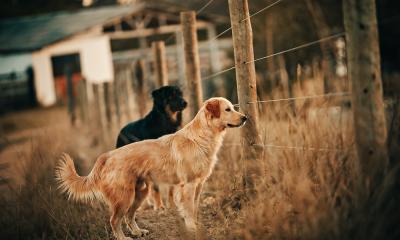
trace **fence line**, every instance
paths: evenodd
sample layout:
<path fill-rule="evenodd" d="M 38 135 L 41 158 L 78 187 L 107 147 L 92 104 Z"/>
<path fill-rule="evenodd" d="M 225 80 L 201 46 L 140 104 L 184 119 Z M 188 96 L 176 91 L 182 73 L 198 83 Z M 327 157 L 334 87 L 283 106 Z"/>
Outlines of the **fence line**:
<path fill-rule="evenodd" d="M 282 149 L 298 150 L 317 151 L 329 152 L 334 151 L 339 152 L 343 152 L 347 151 L 344 149 L 326 148 L 320 148 L 301 146 L 286 146 L 282 145 L 266 144 L 255 144 L 256 146 L 261 147 L 273 148 Z"/>
<path fill-rule="evenodd" d="M 214 2 L 214 0 L 211 0 L 209 1 L 198 10 L 196 11 L 196 15 L 199 14 L 205 10 L 210 4 Z M 175 33 L 173 33 L 164 41 L 166 45 L 168 43 L 173 39 L 173 38 L 175 35 Z"/>
<path fill-rule="evenodd" d="M 209 41 L 214 41 L 220 37 L 220 36 L 224 35 L 224 34 L 232 29 L 232 27 L 230 27 L 226 29 L 217 35 L 212 39 Z"/>
<path fill-rule="evenodd" d="M 202 7 L 198 10 L 197 9 L 196 14 L 199 14 L 205 10 L 214 0 L 211 0 L 208 2 Z"/>
<path fill-rule="evenodd" d="M 287 146 L 283 145 L 265 144 L 254 144 L 254 146 L 256 146 L 266 148 L 273 148 L 280 149 L 285 150 L 283 149 L 296 150 L 312 151 L 331 152 L 344 152 L 349 151 L 345 149 L 329 148 L 318 148 L 314 147 L 298 146 Z M 242 146 L 242 144 L 238 143 L 228 143 L 223 145 L 224 146 L 233 147 Z"/>
<path fill-rule="evenodd" d="M 253 17 L 266 10 L 274 6 L 284 0 L 278 0 L 269 5 L 254 13 L 249 16 L 249 17 L 242 20 L 239 22 L 242 22 L 252 18 Z"/>
<path fill-rule="evenodd" d="M 341 32 L 336 34 L 335 34 L 321 39 L 310 42 L 288 49 L 269 55 L 246 62 L 246 64 L 259 61 L 265 59 L 269 58 L 286 53 L 304 48 L 311 46 L 318 43 L 342 36 L 346 35 L 345 34 L 345 32 Z M 215 77 L 219 75 L 229 71 L 235 69 L 235 66 L 228 68 L 218 72 L 202 78 L 202 80 L 207 80 Z"/>
<path fill-rule="evenodd" d="M 303 96 L 297 97 L 285 98 L 279 99 L 265 100 L 253 102 L 248 102 L 248 104 L 264 103 L 277 102 L 283 101 L 298 100 L 302 100 L 319 98 L 326 97 L 343 96 L 347 96 L 351 94 L 348 92 L 338 92 L 336 93 L 330 93 L 318 95 Z"/>
<path fill-rule="evenodd" d="M 253 62 L 256 62 L 261 60 L 270 58 L 281 54 L 286 53 L 314 45 L 318 43 L 330 40 L 334 38 L 340 37 L 345 35 L 345 32 L 339 32 L 341 33 L 334 34 L 330 36 L 325 37 L 318 40 L 313 41 L 308 43 L 303 44 L 289 49 L 285 50 L 269 55 L 246 62 L 246 64 Z"/>
<path fill-rule="evenodd" d="M 248 17 L 241 20 L 240 22 L 242 22 L 246 20 L 250 19 L 254 16 L 255 16 L 264 11 L 274 6 L 284 0 L 278 0 L 256 12 L 252 14 Z M 217 35 L 212 39 L 209 41 L 214 41 L 232 29 L 231 25 L 230 27 L 226 29 Z"/>
<path fill-rule="evenodd" d="M 235 66 L 228 68 L 218 72 L 205 77 L 200 80 L 207 80 L 217 76 L 223 73 L 227 72 L 236 68 Z"/>

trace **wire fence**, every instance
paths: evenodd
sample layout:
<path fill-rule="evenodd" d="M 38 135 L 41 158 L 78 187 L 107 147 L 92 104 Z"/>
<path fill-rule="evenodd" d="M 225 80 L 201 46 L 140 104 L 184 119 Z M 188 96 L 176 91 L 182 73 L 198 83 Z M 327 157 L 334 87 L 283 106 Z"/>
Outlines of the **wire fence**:
<path fill-rule="evenodd" d="M 284 145 L 266 144 L 255 144 L 252 146 L 255 146 L 263 148 L 270 148 L 284 150 L 288 149 L 289 150 L 309 151 L 318 152 L 346 152 L 356 150 L 354 149 L 350 149 L 330 148 L 320 148 L 308 146 L 288 146 Z M 238 147 L 243 145 L 239 143 L 238 143 L 227 143 L 223 145 L 226 147 Z"/>
<path fill-rule="evenodd" d="M 271 54 L 245 62 L 247 64 L 269 59 L 283 54 L 295 51 L 301 49 L 305 48 L 327 41 L 341 37 L 345 36 L 345 32 L 341 32 L 334 34 L 309 42 L 305 43 Z M 349 92 L 336 92 L 330 93 L 304 96 L 284 98 L 267 100 L 253 101 L 248 102 L 245 104 L 257 104 L 262 103 L 262 104 L 279 102 L 286 101 L 290 101 L 305 100 L 323 98 L 339 97 L 348 96 L 352 93 Z M 321 148 L 305 146 L 293 146 L 277 145 L 269 143 L 270 144 L 254 144 L 254 146 L 265 148 L 283 149 L 296 150 L 308 151 L 321 152 L 343 152 L 348 150 L 333 148 Z M 246 21 L 259 14 L 277 5 L 284 0 L 277 0 L 263 8 L 249 15 L 249 17 L 242 19 L 240 22 Z M 203 81 L 212 79 L 220 75 L 236 69 L 237 67 L 233 66 L 203 77 L 201 80 Z M 233 29 L 231 26 L 218 34 L 213 38 L 209 41 L 215 41 L 222 36 Z M 242 146 L 242 144 L 238 143 L 228 143 L 224 146 Z M 234 104 L 235 108 L 239 106 L 239 104 Z M 209 6 L 209 2 L 205 5 Z"/>
<path fill-rule="evenodd" d="M 341 33 L 334 34 L 317 40 L 302 44 L 288 49 L 284 50 L 262 57 L 249 61 L 245 62 L 246 64 L 263 60 L 280 55 L 304 48 L 306 48 L 322 42 L 345 36 L 345 32 L 339 32 Z M 208 80 L 227 72 L 228 72 L 236 68 L 237 67 L 233 66 L 231 67 L 212 74 L 201 79 L 204 80 Z"/>
<path fill-rule="evenodd" d="M 200 14 L 215 1 L 213 0 L 211 0 L 209 1 L 197 10 L 196 13 L 197 15 Z M 164 40 L 165 44 L 166 44 L 170 43 L 175 36 L 175 33 L 172 33 L 171 35 Z"/>
<path fill-rule="evenodd" d="M 345 32 L 340 32 L 316 40 L 305 43 L 271 54 L 245 62 L 247 64 L 269 59 L 280 55 L 298 50 L 305 48 L 327 41 L 341 37 L 345 36 Z M 279 102 L 286 101 L 290 101 L 305 100 L 323 98 L 339 97 L 344 96 L 349 96 L 351 92 L 336 92 L 330 93 L 304 96 L 284 98 L 277 99 L 254 101 L 248 102 L 245 104 L 257 104 L 262 103 L 262 104 Z M 297 150 L 316 151 L 321 152 L 330 152 L 334 151 L 336 152 L 345 151 L 342 149 L 318 148 L 314 147 L 298 146 L 289 146 L 269 144 L 255 144 L 255 146 L 266 148 L 284 149 Z M 277 5 L 284 0 L 277 0 L 270 4 L 251 14 L 246 18 L 243 19 L 239 22 L 244 22 Z M 209 80 L 228 72 L 237 68 L 233 66 L 203 77 L 201 81 Z M 230 26 L 218 34 L 213 38 L 208 41 L 215 41 L 222 36 L 233 29 Z M 210 0 L 203 6 L 197 11 L 197 14 L 201 13 L 215 0 Z M 237 143 L 228 143 L 224 146 L 241 146 L 241 144 Z M 234 104 L 237 108 L 240 104 Z"/>

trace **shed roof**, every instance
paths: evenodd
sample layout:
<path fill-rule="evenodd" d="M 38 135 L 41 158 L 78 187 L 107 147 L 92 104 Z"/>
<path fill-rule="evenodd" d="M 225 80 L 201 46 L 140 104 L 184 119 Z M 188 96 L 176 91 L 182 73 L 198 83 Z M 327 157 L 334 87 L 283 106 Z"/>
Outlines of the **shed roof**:
<path fill-rule="evenodd" d="M 142 6 L 136 5 L 129 5 L 127 6 L 112 6 L 84 9 L 76 11 L 64 11 L 41 15 L 6 19 L 0 21 L 0 52 L 4 53 L 11 52 L 27 52 L 40 49 L 45 46 L 56 42 L 100 24 L 105 23 L 116 18 L 136 12 Z"/>

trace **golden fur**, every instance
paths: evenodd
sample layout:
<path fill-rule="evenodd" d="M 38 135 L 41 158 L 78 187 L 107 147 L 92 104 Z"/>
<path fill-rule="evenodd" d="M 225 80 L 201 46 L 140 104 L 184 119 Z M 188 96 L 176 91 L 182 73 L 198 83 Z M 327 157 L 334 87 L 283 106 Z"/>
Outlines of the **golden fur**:
<path fill-rule="evenodd" d="M 133 235 L 141 236 L 149 232 L 144 229 L 140 229 L 135 222 L 135 213 L 147 195 L 152 182 L 159 184 L 170 184 L 177 185 L 174 197 L 178 209 L 183 218 L 188 229 L 192 231 L 196 229 L 196 217 L 199 198 L 203 184 L 210 175 L 217 161 L 217 152 L 221 147 L 226 127 L 238 127 L 244 124 L 246 117 L 242 114 L 234 110 L 233 105 L 227 100 L 223 98 L 212 98 L 206 101 L 193 120 L 180 130 L 173 134 L 167 135 L 155 140 L 146 140 L 130 144 L 118 149 L 102 154 L 97 160 L 90 174 L 85 177 L 78 176 L 75 170 L 73 160 L 65 153 L 56 172 L 56 176 L 60 184 L 60 188 L 75 200 L 90 200 L 96 197 L 103 199 L 111 208 L 111 217 L 110 221 L 114 235 L 118 239 L 127 239 L 121 229 L 121 223 L 124 218 L 127 225 Z"/>

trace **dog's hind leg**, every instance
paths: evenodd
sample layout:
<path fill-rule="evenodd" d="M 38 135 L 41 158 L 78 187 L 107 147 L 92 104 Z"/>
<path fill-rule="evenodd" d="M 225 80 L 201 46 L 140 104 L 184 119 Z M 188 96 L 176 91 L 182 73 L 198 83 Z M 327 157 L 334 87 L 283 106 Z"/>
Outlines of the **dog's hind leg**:
<path fill-rule="evenodd" d="M 122 230 L 121 224 L 124 217 L 128 210 L 129 206 L 129 204 L 125 203 L 116 203 L 112 208 L 112 214 L 110 220 L 110 222 L 112 229 L 114 235 L 117 240 L 131 240 L 131 238 L 125 236 Z"/>
<path fill-rule="evenodd" d="M 159 186 L 153 183 L 152 185 L 152 189 L 151 194 L 154 200 L 154 209 L 156 210 L 161 209 L 161 210 L 165 209 L 161 196 Z"/>
<path fill-rule="evenodd" d="M 132 205 L 129 209 L 125 220 L 129 230 L 135 236 L 144 236 L 149 233 L 149 231 L 145 229 L 140 229 L 137 224 L 135 220 L 135 215 L 136 211 L 141 205 L 144 200 L 145 200 L 149 193 L 151 184 L 147 180 L 145 183 L 143 179 L 139 179 L 137 182 L 136 187 L 136 192 L 135 199 Z"/>
<path fill-rule="evenodd" d="M 125 236 L 122 230 L 121 223 L 127 213 L 129 208 L 132 204 L 135 197 L 135 189 L 134 185 L 130 186 L 127 186 L 123 184 L 118 184 L 113 183 L 112 185 L 102 185 L 102 192 L 105 199 L 108 203 L 111 211 L 111 215 L 110 222 L 113 234 L 117 240 L 131 240 L 131 238 Z"/>

